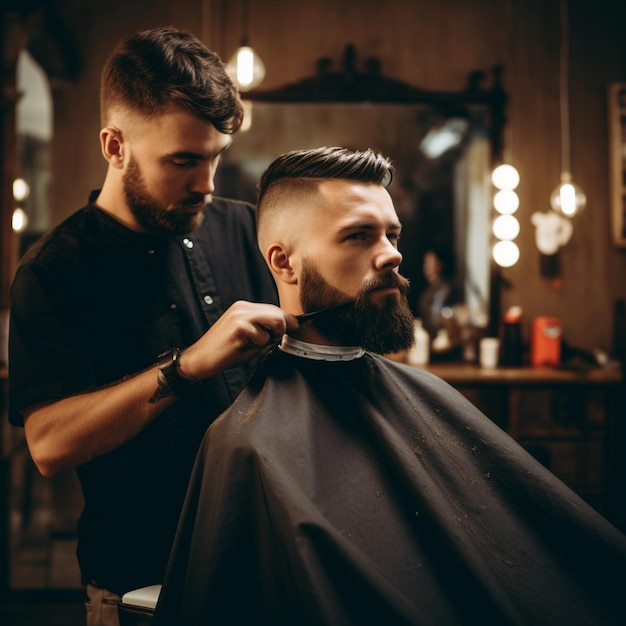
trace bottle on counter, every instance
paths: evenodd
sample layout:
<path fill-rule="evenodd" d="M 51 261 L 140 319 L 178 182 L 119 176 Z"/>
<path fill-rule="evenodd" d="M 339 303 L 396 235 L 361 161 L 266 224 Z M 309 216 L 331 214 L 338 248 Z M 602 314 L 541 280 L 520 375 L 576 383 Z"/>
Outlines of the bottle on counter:
<path fill-rule="evenodd" d="M 409 350 L 407 356 L 408 363 L 412 365 L 425 365 L 429 362 L 430 354 L 430 337 L 427 331 L 425 330 L 421 319 L 418 318 L 414 320 L 414 331 L 415 343 Z"/>
<path fill-rule="evenodd" d="M 502 345 L 501 364 L 505 366 L 522 366 L 524 361 L 523 355 L 522 320 L 522 308 L 519 306 L 512 306 L 506 311 L 503 320 Z"/>

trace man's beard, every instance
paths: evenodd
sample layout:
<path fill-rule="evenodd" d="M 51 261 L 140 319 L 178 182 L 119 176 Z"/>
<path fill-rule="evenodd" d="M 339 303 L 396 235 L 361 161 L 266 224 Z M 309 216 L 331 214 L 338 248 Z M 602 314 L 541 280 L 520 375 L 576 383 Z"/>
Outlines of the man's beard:
<path fill-rule="evenodd" d="M 313 322 L 322 333 L 339 341 L 345 345 L 358 345 L 369 351 L 381 354 L 393 353 L 411 347 L 414 342 L 414 318 L 407 301 L 409 281 L 395 272 L 391 271 L 379 278 L 366 282 L 360 291 L 352 307 L 342 309 L 331 315 L 319 317 Z M 300 299 L 303 310 L 307 312 L 328 308 L 344 303 L 348 300 L 346 294 L 328 284 L 311 262 L 305 259 L 303 264 Z M 388 295 L 382 304 L 372 302 L 370 296 L 372 290 L 397 286 L 401 293 Z"/>
<path fill-rule="evenodd" d="M 159 200 L 150 194 L 144 181 L 137 161 L 131 157 L 127 169 L 122 179 L 124 192 L 129 208 L 141 226 L 148 232 L 156 234 L 182 234 L 195 230 L 201 223 L 204 216 L 202 212 L 190 212 L 184 209 L 198 204 L 204 201 L 205 197 L 203 194 L 194 194 L 181 201 L 169 207 L 163 207 Z"/>

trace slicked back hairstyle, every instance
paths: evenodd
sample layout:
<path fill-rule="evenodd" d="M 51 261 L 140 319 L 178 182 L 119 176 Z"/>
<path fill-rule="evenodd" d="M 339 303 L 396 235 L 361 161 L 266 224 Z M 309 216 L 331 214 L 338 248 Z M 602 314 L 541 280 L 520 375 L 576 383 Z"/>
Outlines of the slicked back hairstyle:
<path fill-rule="evenodd" d="M 178 105 L 213 125 L 219 132 L 231 134 L 239 130 L 243 117 L 243 109 L 237 90 L 228 76 L 220 59 L 191 34 L 169 27 L 163 27 L 142 31 L 121 42 L 110 55 L 102 72 L 100 97 L 102 125 L 107 126 L 110 112 L 117 107 L 149 117 L 159 114 L 170 104 Z"/>
<path fill-rule="evenodd" d="M 369 183 L 381 184 L 386 187 L 390 184 L 393 173 L 393 168 L 390 160 L 373 150 L 369 149 L 362 151 L 338 147 L 323 147 L 315 149 L 292 151 L 281 155 L 268 166 L 262 175 L 258 188 L 257 205 L 261 205 L 268 190 L 284 179 L 298 180 L 307 179 L 311 181 L 329 179 L 346 179 Z"/>

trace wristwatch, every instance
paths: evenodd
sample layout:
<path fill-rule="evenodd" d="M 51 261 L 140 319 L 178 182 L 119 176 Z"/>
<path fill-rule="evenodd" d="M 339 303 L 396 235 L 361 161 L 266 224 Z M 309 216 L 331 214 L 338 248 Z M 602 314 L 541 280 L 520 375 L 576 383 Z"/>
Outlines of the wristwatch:
<path fill-rule="evenodd" d="M 183 377 L 180 372 L 179 367 L 179 359 L 181 352 L 180 348 L 175 347 L 160 354 L 157 359 L 157 364 L 160 371 L 158 381 L 160 392 L 159 396 L 161 397 L 173 395 L 178 396 L 195 386 L 198 382 Z"/>

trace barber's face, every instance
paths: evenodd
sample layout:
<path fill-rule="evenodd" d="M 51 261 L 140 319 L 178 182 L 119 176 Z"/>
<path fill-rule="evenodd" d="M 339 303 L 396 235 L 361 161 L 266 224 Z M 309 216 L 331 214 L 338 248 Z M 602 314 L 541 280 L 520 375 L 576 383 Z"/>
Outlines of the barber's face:
<path fill-rule="evenodd" d="M 161 197 L 151 193 L 138 163 L 134 158 L 131 156 L 123 178 L 124 192 L 130 210 L 144 230 L 154 233 L 165 233 L 180 234 L 192 231 L 201 223 L 203 216 L 201 209 L 204 205 L 204 196 L 189 196 L 178 201 L 173 204 L 166 204 Z"/>
<path fill-rule="evenodd" d="M 129 208 L 141 226 L 148 232 L 161 233 L 183 233 L 191 231 L 201 223 L 203 208 L 214 190 L 213 178 L 222 152 L 230 145 L 231 137 L 217 131 L 210 123 L 202 121 L 191 113 L 173 107 L 148 123 L 142 124 L 140 132 L 134 129 L 129 142 L 129 153 L 123 178 L 123 188 Z"/>
<path fill-rule="evenodd" d="M 352 301 L 355 305 L 330 317 L 318 319 L 315 323 L 323 333 L 349 345 L 360 345 L 369 350 L 382 353 L 393 352 L 409 347 L 413 341 L 413 316 L 407 303 L 408 281 L 397 272 L 402 257 L 397 248 L 400 231 L 400 225 L 387 190 L 377 185 L 356 183 L 349 181 L 334 180 L 322 183 L 322 192 L 328 200 L 328 206 L 313 214 L 307 236 L 306 253 L 303 257 L 300 279 L 300 297 L 303 310 L 308 312 Z"/>

